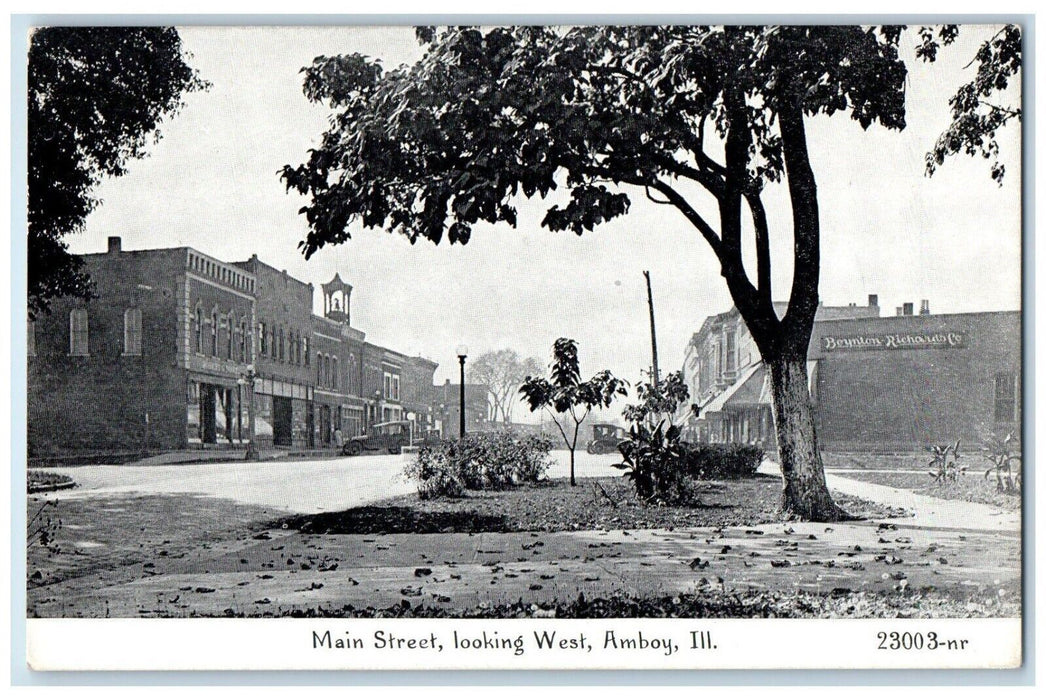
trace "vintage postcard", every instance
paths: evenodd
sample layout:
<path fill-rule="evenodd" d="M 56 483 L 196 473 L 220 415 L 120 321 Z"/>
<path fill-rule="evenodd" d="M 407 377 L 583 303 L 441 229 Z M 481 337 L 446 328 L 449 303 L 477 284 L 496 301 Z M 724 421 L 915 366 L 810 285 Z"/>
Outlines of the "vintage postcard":
<path fill-rule="evenodd" d="M 33 671 L 179 669 L 1016 669 L 1023 663 L 1022 66 L 1025 36 L 1021 23 L 945 24 L 920 25 L 262 26 L 34 26 L 27 34 L 27 205 L 25 599 L 27 662 Z"/>

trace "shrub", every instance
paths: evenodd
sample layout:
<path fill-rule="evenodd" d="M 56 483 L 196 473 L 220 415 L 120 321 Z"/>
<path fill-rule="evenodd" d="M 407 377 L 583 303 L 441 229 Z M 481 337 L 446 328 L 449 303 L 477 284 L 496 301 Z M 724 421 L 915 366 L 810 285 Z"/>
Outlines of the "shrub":
<path fill-rule="evenodd" d="M 944 485 L 947 481 L 955 482 L 960 474 L 965 473 L 965 467 L 958 465 L 957 461 L 960 457 L 959 450 L 960 441 L 956 440 L 955 444 L 930 445 L 927 449 L 933 454 L 928 465 L 930 469 L 929 474 L 933 479 L 936 485 Z"/>
<path fill-rule="evenodd" d="M 698 492 L 695 482 L 709 480 L 738 479 L 752 476 L 765 456 L 760 447 L 735 444 L 718 444 L 688 443 L 681 440 L 679 427 L 673 425 L 665 429 L 662 421 L 652 428 L 641 423 L 633 426 L 627 439 L 618 446 L 624 460 L 615 466 L 625 471 L 625 476 L 632 481 L 638 497 L 642 500 L 673 504 L 693 503 Z"/>
<path fill-rule="evenodd" d="M 504 490 L 523 483 L 534 483 L 542 478 L 551 464 L 549 454 L 554 444 L 547 436 L 521 435 L 508 431 L 499 432 L 467 434 L 463 439 L 444 439 L 433 445 L 423 447 L 416 458 L 407 465 L 405 473 L 408 478 L 417 483 L 419 496 L 424 499 L 443 496 L 460 497 L 465 495 L 466 489 L 481 490 Z"/>
<path fill-rule="evenodd" d="M 985 473 L 985 480 L 994 474 L 996 479 L 997 492 L 1014 493 L 1020 492 L 1022 478 L 1022 456 L 1019 438 L 1012 433 L 1008 433 L 1002 440 L 992 434 L 985 442 L 984 449 L 986 458 L 992 465 Z M 1012 472 L 1016 466 L 1016 475 Z"/>

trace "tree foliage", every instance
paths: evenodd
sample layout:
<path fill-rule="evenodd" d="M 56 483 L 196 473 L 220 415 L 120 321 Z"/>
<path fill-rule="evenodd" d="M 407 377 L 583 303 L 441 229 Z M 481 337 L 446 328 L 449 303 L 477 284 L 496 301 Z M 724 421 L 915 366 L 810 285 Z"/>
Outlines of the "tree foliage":
<path fill-rule="evenodd" d="M 32 316 L 49 309 L 49 300 L 66 295 L 90 298 L 90 283 L 79 258 L 69 253 L 65 237 L 83 229 L 86 218 L 99 203 L 92 193 L 102 178 L 124 175 L 128 161 L 145 156 L 149 144 L 160 138 L 159 124 L 182 106 L 182 94 L 207 86 L 187 63 L 177 31 L 170 27 L 49 27 L 36 30 L 30 38 L 28 65 L 28 310 Z"/>
<path fill-rule="evenodd" d="M 929 176 L 950 156 L 961 153 L 971 156 L 978 155 L 991 162 L 991 176 L 1001 186 L 1005 173 L 1005 166 L 1000 160 L 1000 152 L 997 133 L 1009 123 L 1022 121 L 1022 108 L 1018 105 L 999 104 L 997 100 L 1005 95 L 1012 81 L 1018 80 L 1022 65 L 1021 29 L 1015 25 L 1007 25 L 981 44 L 974 58 L 967 67 L 976 63 L 976 72 L 973 79 L 961 85 L 949 102 L 952 121 L 926 157 L 926 171 Z M 936 58 L 937 41 L 931 28 L 921 28 L 920 33 L 922 43 L 916 53 L 930 62 Z M 938 37 L 943 45 L 951 44 L 959 29 L 952 24 L 939 29 Z"/>
<path fill-rule="evenodd" d="M 570 479 L 572 485 L 576 484 L 574 469 L 574 457 L 580 426 L 594 408 L 608 408 L 616 397 L 627 395 L 626 382 L 616 378 L 607 369 L 599 372 L 586 381 L 581 380 L 576 341 L 560 337 L 554 342 L 549 378 L 527 376 L 519 390 L 533 412 L 546 410 L 559 430 L 570 455 Z M 568 417 L 573 425 L 566 423 Z"/>
<path fill-rule="evenodd" d="M 666 421 L 671 425 L 677 411 L 691 396 L 683 377 L 682 369 L 667 374 L 656 384 L 650 381 L 642 382 L 636 385 L 636 393 L 639 403 L 627 405 L 623 413 L 626 420 L 635 424 L 648 423 L 652 426 L 660 422 Z M 692 411 L 697 407 L 691 407 Z"/>
<path fill-rule="evenodd" d="M 522 358 L 516 351 L 509 349 L 484 352 L 472 364 L 471 373 L 474 379 L 487 387 L 492 420 L 501 420 L 506 423 L 511 420 L 513 404 L 517 397 L 517 392 L 525 377 L 535 375 L 541 371 L 540 362 L 534 358 Z"/>

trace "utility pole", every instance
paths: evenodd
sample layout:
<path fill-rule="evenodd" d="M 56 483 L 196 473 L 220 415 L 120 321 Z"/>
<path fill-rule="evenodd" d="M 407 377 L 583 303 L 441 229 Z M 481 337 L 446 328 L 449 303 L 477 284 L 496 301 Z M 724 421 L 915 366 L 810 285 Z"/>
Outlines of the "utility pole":
<path fill-rule="evenodd" d="M 643 274 L 646 280 L 646 284 L 650 319 L 651 344 L 652 348 L 652 383 L 655 388 L 659 385 L 659 374 L 654 311 L 652 296 L 650 273 L 644 270 Z"/>

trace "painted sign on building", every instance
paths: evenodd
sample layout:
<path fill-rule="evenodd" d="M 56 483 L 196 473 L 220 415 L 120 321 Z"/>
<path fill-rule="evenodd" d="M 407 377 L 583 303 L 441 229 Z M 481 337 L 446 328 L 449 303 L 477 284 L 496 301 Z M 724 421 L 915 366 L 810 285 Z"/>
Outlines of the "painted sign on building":
<path fill-rule="evenodd" d="M 822 351 L 889 350 L 909 350 L 959 348 L 965 347 L 966 332 L 962 331 L 935 331 L 931 332 L 910 332 L 840 336 L 825 335 L 821 337 Z"/>

